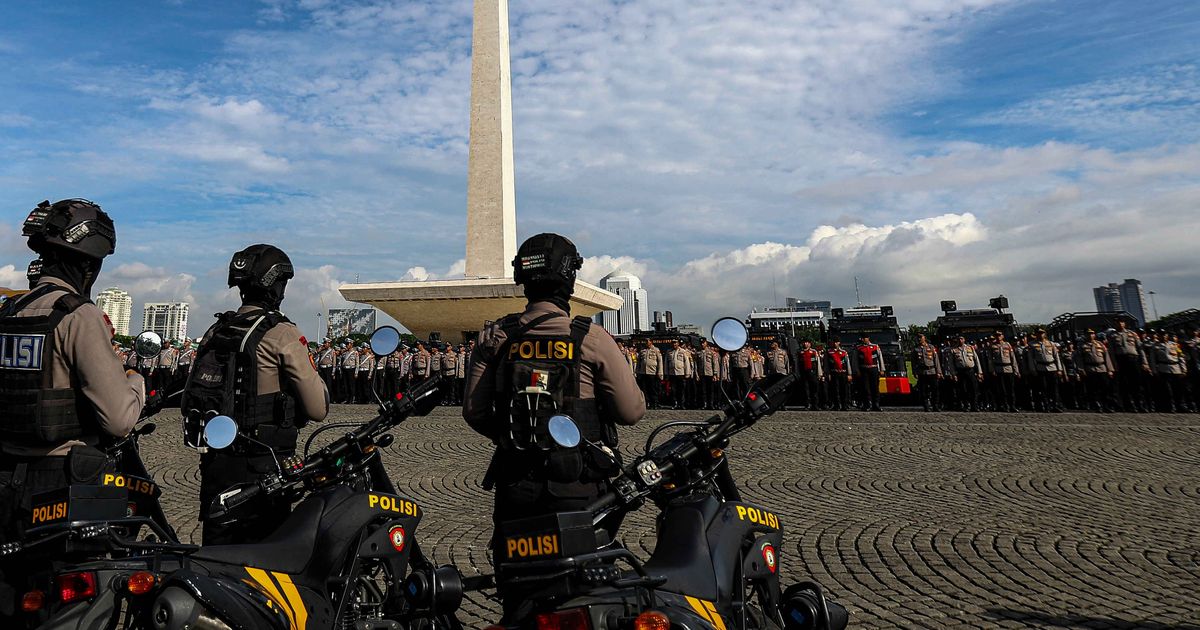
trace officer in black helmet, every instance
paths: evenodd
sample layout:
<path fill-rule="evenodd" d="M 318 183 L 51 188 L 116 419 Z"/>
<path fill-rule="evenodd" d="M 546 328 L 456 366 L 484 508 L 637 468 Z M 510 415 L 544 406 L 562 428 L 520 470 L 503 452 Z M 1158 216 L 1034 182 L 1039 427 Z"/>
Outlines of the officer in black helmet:
<path fill-rule="evenodd" d="M 467 377 L 463 415 L 470 427 L 495 442 L 496 448 L 484 485 L 495 488 L 494 524 L 541 514 L 582 509 L 605 491 L 605 480 L 619 470 L 612 455 L 589 448 L 563 455 L 547 448 L 546 424 L 551 415 L 566 414 L 576 421 L 584 438 L 615 454 L 617 445 L 616 425 L 635 425 L 646 412 L 645 401 L 624 356 L 611 336 L 587 317 L 571 318 L 569 301 L 582 260 L 572 242 L 557 234 L 539 234 L 523 242 L 513 262 L 515 283 L 522 285 L 528 304 L 522 313 L 510 314 L 484 329 L 478 338 Z"/>
<path fill-rule="evenodd" d="M 290 504 L 284 501 L 255 502 L 252 515 L 236 515 L 236 523 L 209 521 L 208 512 L 214 497 L 235 484 L 253 481 L 276 468 L 275 459 L 263 445 L 272 449 L 280 460 L 294 453 L 298 430 L 308 422 L 324 420 L 328 412 L 329 394 L 313 363 L 305 340 L 298 328 L 279 311 L 287 282 L 295 274 L 287 254 L 272 245 L 256 244 L 234 254 L 229 267 L 228 285 L 239 289 L 243 305 L 237 310 L 220 314 L 199 345 L 181 405 L 189 435 L 194 440 L 206 420 L 217 415 L 231 416 L 238 424 L 239 433 L 254 440 L 240 439 L 223 451 L 211 450 L 201 455 L 200 519 L 204 522 L 203 545 L 257 542 L 275 530 L 290 513 Z"/>
<path fill-rule="evenodd" d="M 30 521 L 30 508 L 37 495 L 75 483 L 94 484 L 102 473 L 113 469 L 98 447 L 106 440 L 126 436 L 140 417 L 145 399 L 143 378 L 134 371 L 127 372 L 110 345 L 114 333 L 103 312 L 90 301 L 90 293 L 105 257 L 114 252 L 116 239 L 113 221 L 98 205 L 84 199 L 67 199 L 53 204 L 43 201 L 29 215 L 22 227 L 30 248 L 41 256 L 30 267 L 31 292 L 7 301 L 0 310 L 0 543 L 16 538 Z M 14 593 L 0 578 L 0 619 L 13 613 Z M 12 586 L 24 588 L 15 570 L 7 570 Z"/>

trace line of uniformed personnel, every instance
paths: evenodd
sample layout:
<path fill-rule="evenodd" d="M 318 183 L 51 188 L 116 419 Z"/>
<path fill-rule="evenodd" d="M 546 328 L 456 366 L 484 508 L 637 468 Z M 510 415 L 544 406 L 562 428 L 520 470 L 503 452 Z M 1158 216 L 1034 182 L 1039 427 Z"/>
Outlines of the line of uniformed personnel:
<path fill-rule="evenodd" d="M 1061 412 L 1068 409 L 1102 412 L 1200 412 L 1200 331 L 1193 331 L 1187 340 L 1165 331 L 1132 331 L 1123 322 L 1106 332 L 1087 330 L 1079 340 L 1056 344 L 1043 329 L 1020 337 L 1013 344 L 999 331 L 984 339 L 971 343 L 961 336 L 939 348 L 920 335 L 911 355 L 912 372 L 918 378 L 918 393 L 925 409 Z"/>
<path fill-rule="evenodd" d="M 334 402 L 367 404 L 374 403 L 376 394 L 384 399 L 437 375 L 442 377 L 443 405 L 461 405 L 464 387 L 475 342 L 463 344 L 430 343 L 428 347 L 423 342 L 401 347 L 386 357 L 375 357 L 365 341 L 357 344 L 348 339 L 334 340 L 327 338 L 312 353 L 313 361 L 330 392 Z"/>

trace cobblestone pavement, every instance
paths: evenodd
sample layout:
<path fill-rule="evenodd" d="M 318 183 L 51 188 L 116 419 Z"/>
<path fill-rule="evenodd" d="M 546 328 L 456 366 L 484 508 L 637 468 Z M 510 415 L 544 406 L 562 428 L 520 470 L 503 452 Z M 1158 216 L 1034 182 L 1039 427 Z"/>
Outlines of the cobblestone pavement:
<path fill-rule="evenodd" d="M 785 530 L 784 583 L 811 576 L 852 611 L 852 628 L 1009 628 L 1200 628 L 1200 415 L 1117 415 L 927 414 L 893 411 L 881 414 L 784 412 L 767 419 L 737 438 L 728 451 L 734 474 L 748 498 L 778 512 Z M 491 571 L 487 549 L 491 497 L 479 487 L 491 447 L 464 426 L 456 410 L 445 408 L 400 426 L 385 458 L 398 487 L 426 510 L 417 538 L 438 563 L 452 562 L 467 574 Z M 163 414 L 158 419 L 160 430 L 143 441 L 144 458 L 165 489 L 165 507 L 184 539 L 200 536 L 194 517 L 198 484 L 195 455 L 180 446 L 179 429 Z M 653 547 L 653 512 L 646 508 L 626 520 L 622 535 L 628 546 L 646 555 Z M 495 619 L 496 604 L 475 593 L 459 615 L 470 627 Z M 623 448 L 641 443 L 651 427 L 669 419 L 703 417 L 679 412 L 653 412 L 643 424 L 625 433 Z M 362 421 L 373 413 L 368 406 L 335 406 L 333 421 Z"/>

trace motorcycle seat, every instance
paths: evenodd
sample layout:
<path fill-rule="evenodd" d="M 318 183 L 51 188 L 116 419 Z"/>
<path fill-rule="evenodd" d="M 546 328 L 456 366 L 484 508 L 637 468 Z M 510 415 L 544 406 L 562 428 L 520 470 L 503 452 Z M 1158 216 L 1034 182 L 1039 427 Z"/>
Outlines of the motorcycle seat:
<path fill-rule="evenodd" d="M 299 574 L 303 572 L 312 557 L 321 521 L 327 506 L 327 496 L 314 494 L 302 501 L 277 530 L 259 543 L 205 546 L 192 555 L 194 559 L 231 565 L 252 567 L 291 574 Z"/>
<path fill-rule="evenodd" d="M 672 510 L 660 524 L 655 551 L 644 565 L 647 575 L 666 577 L 666 582 L 660 589 L 667 591 L 715 601 L 718 597 L 715 573 L 706 534 L 706 520 L 703 513 L 695 507 L 689 506 Z"/>

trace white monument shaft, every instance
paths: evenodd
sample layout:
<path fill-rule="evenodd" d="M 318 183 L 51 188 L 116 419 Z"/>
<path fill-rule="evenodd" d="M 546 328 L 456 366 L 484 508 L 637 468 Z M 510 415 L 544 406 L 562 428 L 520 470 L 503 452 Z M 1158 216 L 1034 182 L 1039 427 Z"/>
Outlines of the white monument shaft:
<path fill-rule="evenodd" d="M 386 312 L 419 337 L 438 330 L 445 341 L 459 342 L 467 332 L 480 330 L 484 323 L 524 309 L 525 302 L 520 286 L 513 284 L 511 263 L 517 252 L 510 64 L 507 0 L 474 0 L 471 108 L 467 195 L 466 262 L 464 279 L 427 282 L 404 282 L 344 285 L 338 289 L 346 300 L 370 304 Z M 577 282 L 571 305 L 573 314 L 590 316 L 601 311 L 620 309 L 623 298 L 583 282 Z"/>
<path fill-rule="evenodd" d="M 511 278 L 513 274 L 511 263 L 517 250 L 510 62 L 507 0 L 475 1 L 473 31 L 471 104 L 467 204 L 468 212 L 466 266 L 465 275 L 469 278 Z"/>

